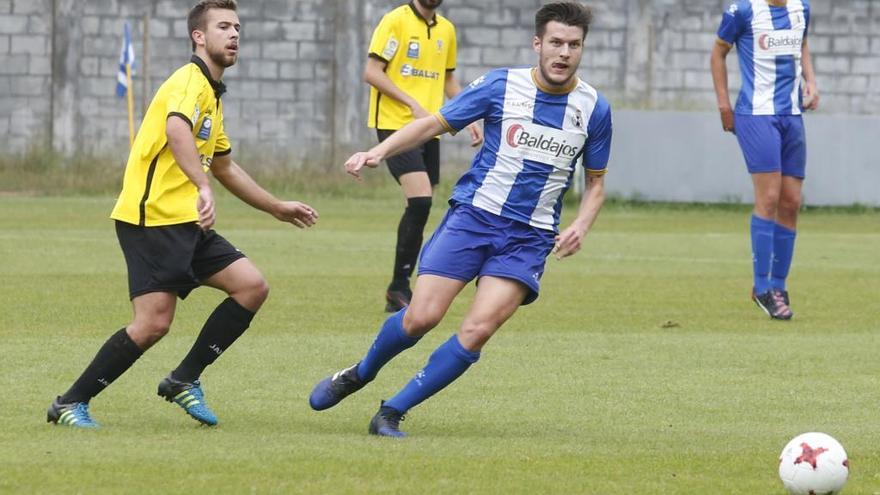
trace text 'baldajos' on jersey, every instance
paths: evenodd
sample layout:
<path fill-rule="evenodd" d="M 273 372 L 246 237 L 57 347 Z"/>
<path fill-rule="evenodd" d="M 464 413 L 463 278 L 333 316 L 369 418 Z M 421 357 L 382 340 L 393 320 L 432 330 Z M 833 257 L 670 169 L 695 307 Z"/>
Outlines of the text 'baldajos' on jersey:
<path fill-rule="evenodd" d="M 436 113 L 444 103 L 444 91 L 447 71 L 455 70 L 457 47 L 455 29 L 451 22 L 437 13 L 432 20 L 424 19 L 411 3 L 397 8 L 386 14 L 374 31 L 369 49 L 369 56 L 387 62 L 385 73 L 395 85 L 418 102 L 429 113 Z M 406 105 L 390 97 L 381 94 L 376 88 L 371 86 L 368 126 L 372 128 L 396 130 L 413 120 L 411 109 Z"/>
<path fill-rule="evenodd" d="M 225 87 L 221 82 L 213 81 L 205 63 L 194 55 L 190 63 L 177 70 L 159 88 L 148 109 L 134 142 L 125 171 L 122 190 L 110 218 L 132 224 L 150 227 L 194 222 L 198 220 L 197 206 L 198 191 L 176 162 L 166 139 L 166 123 L 170 116 L 182 117 L 191 127 L 194 140 L 204 168 L 207 172 L 214 157 L 231 153 L 231 146 L 224 131 L 221 99 Z"/>
<path fill-rule="evenodd" d="M 457 132 L 472 122 L 483 119 L 485 139 L 470 168 L 456 183 L 450 202 L 469 204 L 503 217 L 519 221 L 545 230 L 557 230 L 561 213 L 563 194 L 569 189 L 576 164 L 581 161 L 589 175 L 599 176 L 605 173 L 610 151 L 612 132 L 611 110 L 607 100 L 590 85 L 575 78 L 571 86 L 560 91 L 542 87 L 535 78 L 534 68 L 497 69 L 477 79 L 440 110 L 437 116 L 449 132 Z"/>
<path fill-rule="evenodd" d="M 736 45 L 742 77 L 742 85 L 734 113 L 754 115 L 798 115 L 802 113 L 802 97 L 800 83 L 802 72 L 801 58 L 803 44 L 807 35 L 810 16 L 809 0 L 789 0 L 785 6 L 771 6 L 764 0 L 738 0 L 730 6 L 724 14 L 717 34 L 720 39 L 731 45 Z"/>

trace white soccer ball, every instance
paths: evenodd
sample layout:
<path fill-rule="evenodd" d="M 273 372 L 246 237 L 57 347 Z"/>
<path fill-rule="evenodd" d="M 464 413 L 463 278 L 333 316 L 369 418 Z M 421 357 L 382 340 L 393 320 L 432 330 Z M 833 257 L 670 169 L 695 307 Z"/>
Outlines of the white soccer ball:
<path fill-rule="evenodd" d="M 779 475 L 789 494 L 796 495 L 834 495 L 839 493 L 847 480 L 849 472 L 849 464 L 847 455 L 841 444 L 832 437 L 824 433 L 812 432 L 799 435 L 793 439 L 784 447 L 779 460 Z"/>

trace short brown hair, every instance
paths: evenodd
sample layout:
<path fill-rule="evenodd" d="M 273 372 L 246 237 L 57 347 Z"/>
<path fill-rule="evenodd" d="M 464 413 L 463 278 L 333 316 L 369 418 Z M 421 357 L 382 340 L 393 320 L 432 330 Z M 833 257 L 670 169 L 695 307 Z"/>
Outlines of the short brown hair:
<path fill-rule="evenodd" d="M 546 26 L 549 22 L 554 21 L 570 26 L 582 27 L 584 39 L 588 32 L 589 26 L 592 21 L 592 10 L 588 7 L 576 2 L 557 2 L 553 3 L 549 3 L 540 8 L 535 16 L 535 32 L 537 37 L 542 38 L 546 30 Z"/>
<path fill-rule="evenodd" d="M 187 19 L 188 31 L 191 42 L 192 50 L 195 51 L 196 47 L 195 41 L 192 38 L 192 32 L 197 29 L 202 30 L 206 29 L 205 22 L 205 17 L 207 12 L 211 9 L 221 9 L 237 11 L 237 4 L 236 0 L 202 0 L 189 11 Z"/>

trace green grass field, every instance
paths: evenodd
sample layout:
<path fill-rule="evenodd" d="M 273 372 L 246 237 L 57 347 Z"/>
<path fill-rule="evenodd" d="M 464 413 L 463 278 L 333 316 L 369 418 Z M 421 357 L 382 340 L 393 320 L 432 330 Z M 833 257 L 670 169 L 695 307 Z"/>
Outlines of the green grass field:
<path fill-rule="evenodd" d="M 376 381 L 329 412 L 311 412 L 306 397 L 316 380 L 361 358 L 383 319 L 383 296 L 401 204 L 395 199 L 320 197 L 308 201 L 322 213 L 319 227 L 299 232 L 224 196 L 220 201 L 217 229 L 250 256 L 268 277 L 273 293 L 247 334 L 202 376 L 207 395 L 222 424 L 205 429 L 156 396 L 156 384 L 184 355 L 205 317 L 223 296 L 203 288 L 181 304 L 171 333 L 92 403 L 92 413 L 104 427 L 98 431 L 77 431 L 45 424 L 45 410 L 55 395 L 65 391 L 107 337 L 130 320 L 124 262 L 108 215 L 114 201 L 109 198 L 0 197 L 0 372 L 4 399 L 0 414 L 0 493 L 527 493 L 662 494 L 783 493 L 776 471 L 779 451 L 794 434 L 816 430 L 834 435 L 848 449 L 852 471 L 846 494 L 880 494 L 878 318 L 880 307 L 880 212 L 811 210 L 803 214 L 790 287 L 796 318 L 789 323 L 769 321 L 749 300 L 750 270 L 746 207 L 717 208 L 610 205 L 602 214 L 582 253 L 563 261 L 549 260 L 541 299 L 517 313 L 484 350 L 482 359 L 454 385 L 412 411 L 402 427 L 411 435 L 404 442 L 367 436 L 367 424 L 382 398 L 389 398 L 423 364 L 432 350 L 455 331 L 474 291 L 467 288 L 441 326 L 385 368 Z"/>

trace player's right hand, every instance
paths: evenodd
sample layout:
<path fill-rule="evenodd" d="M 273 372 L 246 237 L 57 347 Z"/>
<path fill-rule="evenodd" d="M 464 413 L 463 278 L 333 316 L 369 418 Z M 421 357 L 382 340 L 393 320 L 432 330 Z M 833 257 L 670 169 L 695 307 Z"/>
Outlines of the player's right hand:
<path fill-rule="evenodd" d="M 728 107 L 720 109 L 720 114 L 722 125 L 723 131 L 735 134 L 734 115 L 732 109 Z"/>
<path fill-rule="evenodd" d="M 210 186 L 204 186 L 198 189 L 199 194 L 197 202 L 198 218 L 199 216 L 197 223 L 203 231 L 209 231 L 215 222 L 215 203 Z"/>
<path fill-rule="evenodd" d="M 372 168 L 377 167 L 383 158 L 375 153 L 368 151 L 366 152 L 358 152 L 351 156 L 345 163 L 346 172 L 354 177 L 359 180 L 363 180 L 360 174 L 361 169 L 365 166 Z"/>

